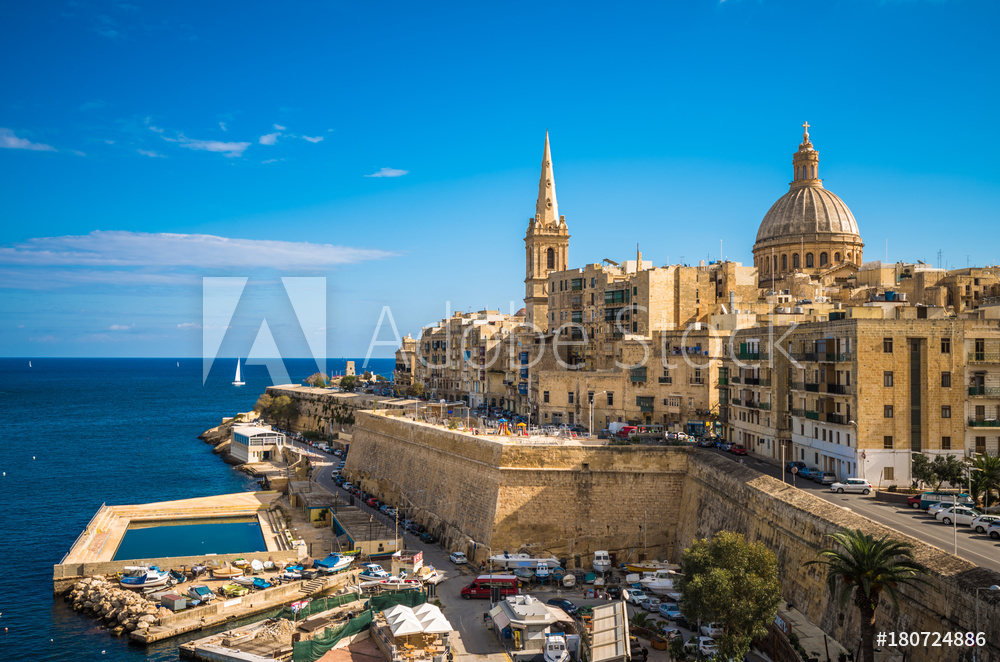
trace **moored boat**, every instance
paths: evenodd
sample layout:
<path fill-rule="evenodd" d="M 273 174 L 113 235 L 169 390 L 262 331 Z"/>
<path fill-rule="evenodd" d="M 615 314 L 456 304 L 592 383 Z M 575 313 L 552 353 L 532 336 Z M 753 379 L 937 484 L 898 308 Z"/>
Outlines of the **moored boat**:
<path fill-rule="evenodd" d="M 380 581 L 391 577 L 390 573 L 384 570 L 381 565 L 373 563 L 368 563 L 363 565 L 363 571 L 359 574 L 359 578 L 363 580 L 376 580 Z"/>
<path fill-rule="evenodd" d="M 574 587 L 576 583 L 576 578 L 574 574 L 570 573 L 566 573 L 562 580 L 563 587 L 569 588 Z"/>
<path fill-rule="evenodd" d="M 595 572 L 604 573 L 611 569 L 612 566 L 610 558 L 609 552 L 605 550 L 599 550 L 594 552 L 593 568 Z"/>
<path fill-rule="evenodd" d="M 250 589 L 246 586 L 242 586 L 234 583 L 224 585 L 220 590 L 225 597 L 240 597 L 248 594 Z"/>
<path fill-rule="evenodd" d="M 384 588 L 396 590 L 418 590 L 422 587 L 422 583 L 418 580 L 414 579 L 407 579 L 399 577 L 390 577 L 379 582 L 379 585 Z"/>
<path fill-rule="evenodd" d="M 519 578 L 529 580 L 534 576 L 535 572 L 531 568 L 525 567 L 520 567 L 513 570 L 513 574 Z"/>
<path fill-rule="evenodd" d="M 301 573 L 295 572 L 289 570 L 285 570 L 280 576 L 281 580 L 286 581 L 294 581 L 302 579 Z"/>
<path fill-rule="evenodd" d="M 329 573 L 337 572 L 346 568 L 354 561 L 354 557 L 350 556 L 342 555 L 334 553 L 321 560 L 314 561 L 314 567 L 318 570 L 325 571 Z"/>
<path fill-rule="evenodd" d="M 170 579 L 178 584 L 187 581 L 188 577 L 184 572 L 172 569 L 169 572 Z"/>
<path fill-rule="evenodd" d="M 416 577 L 421 581 L 428 584 L 438 584 L 443 578 L 436 570 L 433 566 L 422 566 L 416 573 Z"/>
<path fill-rule="evenodd" d="M 664 595 L 675 588 L 675 582 L 679 579 L 680 575 L 671 570 L 663 570 L 661 569 L 647 575 L 640 580 L 641 587 L 657 595 Z"/>
<path fill-rule="evenodd" d="M 251 561 L 250 566 L 251 570 L 255 573 L 263 572 L 264 568 L 264 564 L 260 561 L 256 559 Z"/>
<path fill-rule="evenodd" d="M 560 582 L 566 574 L 566 572 L 561 566 L 557 566 L 551 570 L 551 574 L 554 579 Z"/>
<path fill-rule="evenodd" d="M 263 562 L 263 569 L 266 570 L 273 570 L 277 567 L 276 566 L 274 562 L 270 560 Z"/>
<path fill-rule="evenodd" d="M 242 569 L 229 566 L 220 566 L 222 567 L 212 569 L 211 572 L 213 577 L 222 578 L 230 578 L 242 575 Z"/>
<path fill-rule="evenodd" d="M 658 570 L 679 570 L 679 566 L 659 561 L 641 561 L 643 562 L 626 563 L 622 564 L 624 570 L 631 573 L 637 573 L 654 572 Z"/>
<path fill-rule="evenodd" d="M 216 597 L 210 588 L 206 585 L 193 585 L 187 590 L 187 594 L 194 599 L 200 601 L 202 604 L 210 601 Z"/>
<path fill-rule="evenodd" d="M 125 573 L 120 580 L 120 585 L 125 588 L 136 589 L 142 589 L 166 585 L 170 577 L 169 572 L 161 570 L 158 566 L 126 566 L 124 569 Z"/>
<path fill-rule="evenodd" d="M 506 569 L 520 568 L 525 567 L 534 569 L 541 563 L 545 563 L 551 568 L 559 565 L 559 560 L 553 556 L 545 557 L 533 557 L 527 553 L 512 554 L 506 552 L 499 554 L 489 557 L 489 561 L 496 567 Z"/>
<path fill-rule="evenodd" d="M 244 558 L 240 558 L 232 561 L 232 565 L 239 568 L 244 568 L 251 563 Z"/>
<path fill-rule="evenodd" d="M 549 579 L 551 575 L 550 570 L 548 563 L 544 562 L 540 562 L 535 569 L 535 576 L 541 583 Z"/>
<path fill-rule="evenodd" d="M 566 638 L 563 633 L 551 633 L 545 635 L 545 645 L 543 657 L 544 662 L 566 662 L 570 656 L 567 646 Z"/>
<path fill-rule="evenodd" d="M 264 579 L 259 577 L 253 579 L 253 588 L 260 590 L 271 588 L 272 584 Z"/>
<path fill-rule="evenodd" d="M 233 578 L 233 582 L 245 586 L 252 586 L 254 583 L 254 578 L 244 575 L 239 577 Z"/>
<path fill-rule="evenodd" d="M 597 578 L 597 574 L 593 572 L 585 573 L 584 582 L 586 584 L 593 584 Z"/>

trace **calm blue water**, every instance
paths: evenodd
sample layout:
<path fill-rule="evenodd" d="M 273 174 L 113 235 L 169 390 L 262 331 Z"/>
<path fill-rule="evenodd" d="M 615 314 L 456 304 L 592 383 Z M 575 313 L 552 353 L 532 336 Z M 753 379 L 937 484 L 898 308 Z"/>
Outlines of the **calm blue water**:
<path fill-rule="evenodd" d="M 235 359 L 217 361 L 206 383 L 202 385 L 202 361 L 196 359 L 160 359 L 41 359 L 33 359 L 29 370 L 28 359 L 0 359 L 0 546 L 0 629 L 0 660 L 176 660 L 181 637 L 150 648 L 133 647 L 99 629 L 95 621 L 77 614 L 52 595 L 52 567 L 65 554 L 101 504 L 131 504 L 218 494 L 254 489 L 253 481 L 222 462 L 196 435 L 220 423 L 222 417 L 250 409 L 269 381 L 265 366 L 246 366 L 244 372 L 245 387 L 230 386 Z M 285 363 L 292 381 L 299 382 L 317 370 L 310 360 L 289 360 Z M 392 371 L 393 359 L 372 360 L 368 368 L 385 375 Z M 345 361 L 329 360 L 326 371 L 344 373 Z"/>
<path fill-rule="evenodd" d="M 225 521 L 188 521 L 156 526 L 129 526 L 115 554 L 114 560 L 131 560 L 135 559 L 223 554 L 267 551 L 258 520 L 245 520 L 241 522 Z"/>

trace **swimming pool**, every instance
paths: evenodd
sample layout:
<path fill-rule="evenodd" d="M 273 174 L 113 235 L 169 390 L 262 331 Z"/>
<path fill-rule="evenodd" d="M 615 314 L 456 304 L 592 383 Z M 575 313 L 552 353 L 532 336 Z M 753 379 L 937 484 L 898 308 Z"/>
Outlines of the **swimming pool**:
<path fill-rule="evenodd" d="M 263 552 L 267 549 L 257 517 L 195 519 L 163 521 L 131 522 L 112 560 L 123 560 L 239 553 Z"/>

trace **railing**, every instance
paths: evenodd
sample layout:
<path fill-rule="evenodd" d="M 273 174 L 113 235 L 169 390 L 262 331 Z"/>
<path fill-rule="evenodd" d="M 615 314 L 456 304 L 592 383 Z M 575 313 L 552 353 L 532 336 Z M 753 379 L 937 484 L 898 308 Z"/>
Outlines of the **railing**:
<path fill-rule="evenodd" d="M 672 384 L 672 378 L 668 376 L 666 377 L 662 376 L 658 378 L 658 383 L 661 384 Z"/>
<path fill-rule="evenodd" d="M 826 413 L 826 421 L 831 423 L 842 424 L 846 424 L 845 416 L 841 414 L 831 413 Z"/>
<path fill-rule="evenodd" d="M 808 392 L 819 392 L 819 383 L 810 383 L 806 382 L 804 385 L 804 390 Z"/>
<path fill-rule="evenodd" d="M 758 402 L 757 405 L 759 409 L 764 410 L 770 411 L 771 409 L 771 403 L 769 402 Z"/>
<path fill-rule="evenodd" d="M 797 361 L 815 362 L 819 360 L 817 352 L 800 352 L 792 354 L 792 358 Z"/>
<path fill-rule="evenodd" d="M 806 410 L 805 413 L 805 418 L 809 419 L 810 420 L 819 420 L 819 414 L 818 412 Z"/>
<path fill-rule="evenodd" d="M 794 417 L 805 417 L 805 410 L 800 408 L 791 408 L 789 411 L 790 415 Z"/>
<path fill-rule="evenodd" d="M 851 360 L 851 355 L 847 353 L 827 352 L 825 354 L 821 354 L 819 360 L 827 362 L 845 362 Z"/>
<path fill-rule="evenodd" d="M 832 394 L 844 395 L 853 394 L 855 388 L 851 385 L 837 384 L 826 384 L 826 392 Z"/>
<path fill-rule="evenodd" d="M 729 378 L 725 377 L 719 377 L 718 380 L 718 385 L 723 386 L 729 385 Z"/>
<path fill-rule="evenodd" d="M 968 420 L 968 425 L 971 427 L 1000 427 L 1000 420 L 975 417 Z"/>
<path fill-rule="evenodd" d="M 705 381 L 702 379 L 698 379 L 692 378 L 690 379 L 689 380 L 689 385 L 696 386 L 700 386 L 705 384 Z"/>
<path fill-rule="evenodd" d="M 971 352 L 969 355 L 969 362 L 990 363 L 995 363 L 1000 362 L 1000 352 Z"/>
<path fill-rule="evenodd" d="M 766 360 L 769 358 L 769 354 L 764 352 L 751 352 L 737 351 L 736 357 L 741 360 Z"/>
<path fill-rule="evenodd" d="M 734 384 L 739 384 L 743 383 L 741 377 L 735 375 L 730 378 L 729 378 L 731 383 Z"/>
<path fill-rule="evenodd" d="M 967 393 L 971 396 L 986 397 L 1000 397 L 1000 387 L 992 386 L 970 386 Z"/>

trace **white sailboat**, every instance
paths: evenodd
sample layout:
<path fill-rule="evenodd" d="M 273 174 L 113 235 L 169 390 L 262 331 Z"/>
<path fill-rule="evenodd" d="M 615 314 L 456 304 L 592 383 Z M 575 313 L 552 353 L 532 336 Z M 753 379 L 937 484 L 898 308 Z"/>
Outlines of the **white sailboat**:
<path fill-rule="evenodd" d="M 30 360 L 29 361 L 29 368 L 33 367 L 32 366 L 32 364 Z"/>
<path fill-rule="evenodd" d="M 242 386 L 246 382 L 242 381 L 241 374 L 240 361 L 238 358 L 237 363 L 235 378 L 231 385 L 238 386 Z"/>

